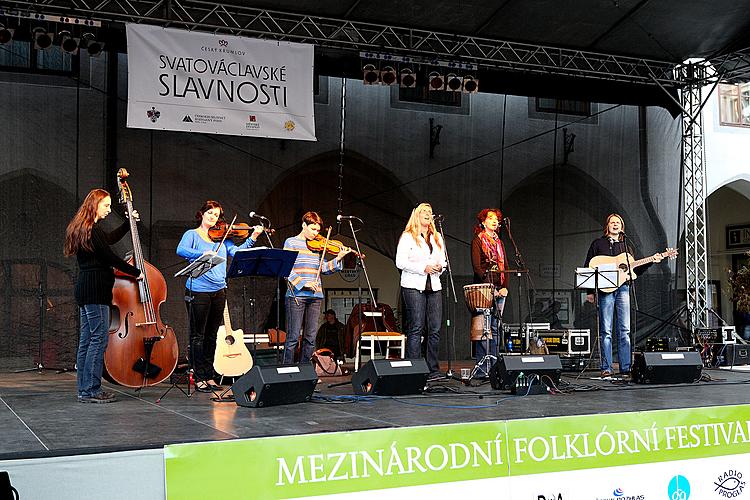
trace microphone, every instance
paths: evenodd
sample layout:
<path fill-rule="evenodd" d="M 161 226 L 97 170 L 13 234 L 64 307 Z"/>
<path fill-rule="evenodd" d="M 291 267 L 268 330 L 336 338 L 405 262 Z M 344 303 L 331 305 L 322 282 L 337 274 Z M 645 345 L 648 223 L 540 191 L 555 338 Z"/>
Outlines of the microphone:
<path fill-rule="evenodd" d="M 444 216 L 441 214 L 433 214 L 432 217 L 432 219 L 436 221 L 440 221 L 444 220 Z"/>
<path fill-rule="evenodd" d="M 510 217 L 503 217 L 502 222 L 506 227 L 511 225 L 510 224 L 511 222 Z"/>
<path fill-rule="evenodd" d="M 358 221 L 363 224 L 364 224 L 363 220 L 358 217 L 351 215 L 343 215 L 339 214 L 338 216 L 337 214 L 336 220 L 340 222 L 343 220 L 354 220 Z"/>
<path fill-rule="evenodd" d="M 255 212 L 256 211 L 252 211 L 248 214 L 250 218 L 256 217 L 260 219 L 263 219 L 267 221 L 269 220 L 268 218 Z"/>

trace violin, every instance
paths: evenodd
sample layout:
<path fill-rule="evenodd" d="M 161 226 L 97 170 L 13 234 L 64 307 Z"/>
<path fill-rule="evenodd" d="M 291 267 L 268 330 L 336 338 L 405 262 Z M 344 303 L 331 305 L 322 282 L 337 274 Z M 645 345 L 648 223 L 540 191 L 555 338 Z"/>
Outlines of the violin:
<path fill-rule="evenodd" d="M 254 227 L 242 222 L 238 223 L 236 222 L 230 225 L 225 220 L 219 220 L 213 227 L 209 228 L 208 233 L 209 238 L 214 242 L 219 242 L 227 238 L 231 238 L 234 240 L 243 242 L 254 232 Z M 264 231 L 272 235 L 276 230 L 264 228 Z"/>
<path fill-rule="evenodd" d="M 309 250 L 315 252 L 322 252 L 324 251 L 333 255 L 337 255 L 347 247 L 341 242 L 337 240 L 327 239 L 319 234 L 313 240 L 307 240 L 307 245 Z M 363 259 L 365 258 L 365 255 L 352 250 L 352 253 Z"/>

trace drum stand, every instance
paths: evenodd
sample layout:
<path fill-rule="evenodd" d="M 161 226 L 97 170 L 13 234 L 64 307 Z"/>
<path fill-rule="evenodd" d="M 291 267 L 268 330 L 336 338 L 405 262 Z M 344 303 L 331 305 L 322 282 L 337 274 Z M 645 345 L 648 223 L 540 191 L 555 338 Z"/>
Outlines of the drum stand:
<path fill-rule="evenodd" d="M 489 377 L 489 372 L 497 358 L 494 354 L 490 353 L 490 345 L 492 337 L 491 324 L 491 308 L 477 308 L 476 311 L 482 313 L 483 317 L 483 330 L 482 337 L 484 337 L 485 347 L 485 354 L 473 368 L 467 382 L 477 377 L 481 371 L 485 377 Z"/>

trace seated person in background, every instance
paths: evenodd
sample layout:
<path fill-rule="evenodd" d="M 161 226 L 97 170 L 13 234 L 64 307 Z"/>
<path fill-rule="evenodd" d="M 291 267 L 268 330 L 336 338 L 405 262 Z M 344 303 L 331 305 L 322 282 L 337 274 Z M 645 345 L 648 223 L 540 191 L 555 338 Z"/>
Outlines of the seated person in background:
<path fill-rule="evenodd" d="M 551 307 L 545 311 L 546 319 L 550 324 L 550 329 L 555 330 L 559 330 L 564 328 L 559 318 L 558 314 L 561 309 L 561 305 L 559 301 L 554 301 Z"/>
<path fill-rule="evenodd" d="M 344 325 L 338 320 L 334 310 L 330 309 L 324 312 L 325 321 L 318 329 L 315 342 L 316 349 L 326 348 L 331 350 L 334 354 L 335 359 L 344 361 Z"/>
<path fill-rule="evenodd" d="M 544 323 L 548 322 L 547 316 L 544 311 L 544 303 L 541 301 L 536 301 L 533 305 L 532 310 L 530 314 L 526 316 L 525 323 Z"/>

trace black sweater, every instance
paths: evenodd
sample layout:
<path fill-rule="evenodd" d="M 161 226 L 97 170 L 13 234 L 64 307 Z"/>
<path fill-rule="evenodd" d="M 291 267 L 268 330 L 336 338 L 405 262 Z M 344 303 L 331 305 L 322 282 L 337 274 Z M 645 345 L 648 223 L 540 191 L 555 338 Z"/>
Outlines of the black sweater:
<path fill-rule="evenodd" d="M 95 223 L 91 233 L 91 243 L 94 251 L 90 252 L 82 248 L 76 254 L 79 272 L 75 288 L 75 298 L 78 305 L 95 304 L 112 304 L 112 291 L 115 279 L 113 267 L 129 275 L 136 277 L 140 275 L 140 270 L 124 261 L 111 250 L 110 245 L 122 239 L 129 230 L 129 225 L 127 222 L 108 234 Z"/>

